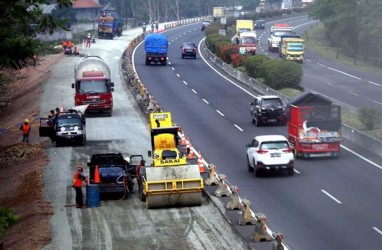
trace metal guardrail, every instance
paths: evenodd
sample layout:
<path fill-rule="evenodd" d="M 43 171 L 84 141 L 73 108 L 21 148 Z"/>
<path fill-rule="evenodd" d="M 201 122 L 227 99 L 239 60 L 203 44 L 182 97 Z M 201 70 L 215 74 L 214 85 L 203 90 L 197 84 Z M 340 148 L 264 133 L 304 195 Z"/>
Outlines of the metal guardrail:
<path fill-rule="evenodd" d="M 275 90 L 251 77 L 236 69 L 227 64 L 210 51 L 203 42 L 203 47 L 205 54 L 210 62 L 212 63 L 230 76 L 238 80 L 242 87 L 252 92 L 263 95 L 277 95 L 282 99 L 284 103 L 288 103 L 291 99 L 287 96 Z M 370 152 L 374 153 L 378 155 L 382 155 L 382 141 L 376 138 L 370 136 L 346 124 L 342 124 L 342 137 L 363 148 Z M 337 104 L 350 113 L 356 115 L 358 111 L 358 108 L 328 97 L 323 95 Z M 315 91 L 308 90 L 314 93 Z"/>

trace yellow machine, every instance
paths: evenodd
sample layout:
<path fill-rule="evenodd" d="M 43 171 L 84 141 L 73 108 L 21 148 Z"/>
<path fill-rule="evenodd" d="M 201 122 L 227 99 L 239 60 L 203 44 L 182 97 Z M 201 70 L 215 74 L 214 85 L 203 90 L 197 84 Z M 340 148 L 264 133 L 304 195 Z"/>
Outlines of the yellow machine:
<path fill-rule="evenodd" d="M 152 208 L 172 206 L 186 206 L 201 205 L 202 199 L 201 193 L 204 187 L 202 178 L 199 171 L 199 167 L 197 164 L 193 165 L 187 162 L 187 155 L 178 144 L 178 136 L 179 126 L 174 126 L 171 117 L 171 113 L 167 112 L 150 113 L 151 136 L 152 152 L 149 152 L 153 159 L 153 167 L 145 167 L 145 175 L 142 181 L 142 188 L 143 196 L 148 208 Z"/>

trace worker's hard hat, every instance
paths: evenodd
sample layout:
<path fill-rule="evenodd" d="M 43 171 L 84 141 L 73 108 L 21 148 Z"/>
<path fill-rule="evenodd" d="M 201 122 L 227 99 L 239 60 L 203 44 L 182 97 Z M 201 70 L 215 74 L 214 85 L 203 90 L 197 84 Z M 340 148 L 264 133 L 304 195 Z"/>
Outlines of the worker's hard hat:
<path fill-rule="evenodd" d="M 83 171 L 83 167 L 82 166 L 78 166 L 77 170 L 82 172 Z"/>
<path fill-rule="evenodd" d="M 29 119 L 25 119 L 24 123 L 25 121 L 25 123 L 29 123 Z"/>
<path fill-rule="evenodd" d="M 59 110 L 60 112 L 64 112 L 64 108 L 62 107 L 60 107 Z"/>
<path fill-rule="evenodd" d="M 88 35 L 91 35 L 89 32 Z"/>
<path fill-rule="evenodd" d="M 143 159 L 139 162 L 142 164 L 145 164 L 146 161 Z"/>

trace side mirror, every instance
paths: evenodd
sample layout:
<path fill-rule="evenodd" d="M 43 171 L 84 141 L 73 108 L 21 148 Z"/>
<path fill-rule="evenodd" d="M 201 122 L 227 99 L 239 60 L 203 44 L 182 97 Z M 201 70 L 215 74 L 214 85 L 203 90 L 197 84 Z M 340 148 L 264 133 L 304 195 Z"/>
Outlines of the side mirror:
<path fill-rule="evenodd" d="M 148 157 L 151 158 L 152 157 L 152 153 L 149 149 L 148 153 Z"/>
<path fill-rule="evenodd" d="M 112 91 L 110 92 L 114 92 L 114 88 L 109 89 Z"/>
<path fill-rule="evenodd" d="M 75 86 L 73 82 L 71 86 L 72 86 L 73 89 Z"/>

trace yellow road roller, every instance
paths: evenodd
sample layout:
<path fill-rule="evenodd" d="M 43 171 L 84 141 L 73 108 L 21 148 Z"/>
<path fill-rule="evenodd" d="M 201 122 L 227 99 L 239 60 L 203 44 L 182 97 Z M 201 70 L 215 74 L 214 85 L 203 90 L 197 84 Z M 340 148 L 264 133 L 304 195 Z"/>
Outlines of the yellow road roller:
<path fill-rule="evenodd" d="M 149 155 L 153 160 L 152 166 L 141 168 L 139 175 L 139 194 L 142 201 L 145 201 L 148 208 L 172 207 L 177 206 L 190 206 L 201 205 L 202 200 L 203 180 L 199 171 L 199 166 L 196 164 L 192 164 L 187 161 L 187 157 L 186 150 L 179 145 L 179 139 L 178 132 L 180 127 L 173 124 L 170 112 L 150 113 L 151 141 L 152 151 L 149 151 Z"/>

